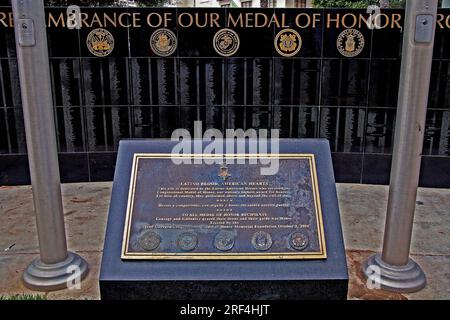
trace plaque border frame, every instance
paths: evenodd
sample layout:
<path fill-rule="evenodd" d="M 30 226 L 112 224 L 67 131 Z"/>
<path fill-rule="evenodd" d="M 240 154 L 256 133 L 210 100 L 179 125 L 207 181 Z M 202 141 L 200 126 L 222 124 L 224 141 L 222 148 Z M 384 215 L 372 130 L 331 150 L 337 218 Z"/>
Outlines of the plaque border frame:
<path fill-rule="evenodd" d="M 190 154 L 176 155 L 168 153 L 134 153 L 129 188 L 121 252 L 121 259 L 124 260 L 312 260 L 327 259 L 327 253 L 322 210 L 318 180 L 315 156 L 314 154 L 291 153 L 281 154 L 218 154 L 206 156 L 202 154 Z M 278 158 L 282 160 L 308 159 L 310 164 L 310 171 L 312 180 L 317 230 L 320 252 L 286 252 L 278 253 L 274 252 L 244 253 L 225 253 L 227 252 L 206 253 L 172 252 L 173 253 L 130 252 L 128 251 L 134 202 L 138 168 L 140 158 L 161 159 L 199 159 L 229 159 L 274 158 Z"/>

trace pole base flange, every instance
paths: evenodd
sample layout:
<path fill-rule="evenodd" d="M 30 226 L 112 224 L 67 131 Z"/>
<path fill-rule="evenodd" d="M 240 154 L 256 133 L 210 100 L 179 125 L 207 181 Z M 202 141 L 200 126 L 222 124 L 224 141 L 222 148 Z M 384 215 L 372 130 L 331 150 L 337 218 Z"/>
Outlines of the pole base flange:
<path fill-rule="evenodd" d="M 40 258 L 35 259 L 26 269 L 23 276 L 23 284 L 29 289 L 36 291 L 54 291 L 68 288 L 70 284 L 72 284 L 82 280 L 88 275 L 88 265 L 85 260 L 75 253 L 69 252 L 66 260 L 55 264 L 46 264 L 41 261 Z"/>
<path fill-rule="evenodd" d="M 389 265 L 383 261 L 380 254 L 376 254 L 369 258 L 363 265 L 363 272 L 368 279 L 379 285 L 381 289 L 398 293 L 413 293 L 422 290 L 426 285 L 426 276 L 418 264 L 410 259 L 408 265 L 400 267 Z"/>

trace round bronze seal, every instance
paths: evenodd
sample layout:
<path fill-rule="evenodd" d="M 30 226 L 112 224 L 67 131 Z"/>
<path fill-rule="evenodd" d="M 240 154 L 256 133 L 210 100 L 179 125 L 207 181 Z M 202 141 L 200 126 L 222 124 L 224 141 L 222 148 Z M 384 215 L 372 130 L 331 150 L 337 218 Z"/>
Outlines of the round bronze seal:
<path fill-rule="evenodd" d="M 359 31 L 355 29 L 347 29 L 341 33 L 338 37 L 337 42 L 337 48 L 340 53 L 344 56 L 350 58 L 358 56 L 363 50 L 365 46 L 365 42 L 364 35 Z"/>
<path fill-rule="evenodd" d="M 302 46 L 302 39 L 299 33 L 292 29 L 284 29 L 279 32 L 276 36 L 274 42 L 275 48 L 278 53 L 283 56 L 287 57 L 291 57 L 297 55 L 300 50 Z"/>
<path fill-rule="evenodd" d="M 214 244 L 215 248 L 221 251 L 229 251 L 234 247 L 235 241 L 235 237 L 233 232 L 227 231 L 220 231 L 216 236 L 214 242 Z"/>
<path fill-rule="evenodd" d="M 308 247 L 309 243 L 309 238 L 305 233 L 301 232 L 296 232 L 292 234 L 291 234 L 289 243 L 292 248 L 298 251 L 302 251 Z"/>
<path fill-rule="evenodd" d="M 161 237 L 156 233 L 152 231 L 148 231 L 143 234 L 143 235 L 139 237 L 138 241 L 139 245 L 143 250 L 148 251 L 152 251 L 158 248 L 160 244 L 161 240 Z"/>
<path fill-rule="evenodd" d="M 106 29 L 99 28 L 90 32 L 87 38 L 86 43 L 89 51 L 94 55 L 98 57 L 105 57 L 111 54 L 114 49 L 114 38 L 112 34 Z"/>
<path fill-rule="evenodd" d="M 168 29 L 162 28 L 157 30 L 151 35 L 150 40 L 150 46 L 152 50 L 156 55 L 160 56 L 165 57 L 169 56 L 173 54 L 177 48 L 177 39 L 175 33 Z"/>
<path fill-rule="evenodd" d="M 195 249 L 197 247 L 198 243 L 198 238 L 196 234 L 191 232 L 187 232 L 182 234 L 178 237 L 177 243 L 178 247 L 183 251 L 191 251 Z"/>
<path fill-rule="evenodd" d="M 218 31 L 215 35 L 213 39 L 213 44 L 214 48 L 218 54 L 228 57 L 234 55 L 238 50 L 240 46 L 240 40 L 238 34 L 234 31 L 230 29 L 225 28 Z"/>
<path fill-rule="evenodd" d="M 268 233 L 263 231 L 259 231 L 254 234 L 252 238 L 252 244 L 255 249 L 259 251 L 266 251 L 270 249 L 273 243 L 271 235 Z"/>

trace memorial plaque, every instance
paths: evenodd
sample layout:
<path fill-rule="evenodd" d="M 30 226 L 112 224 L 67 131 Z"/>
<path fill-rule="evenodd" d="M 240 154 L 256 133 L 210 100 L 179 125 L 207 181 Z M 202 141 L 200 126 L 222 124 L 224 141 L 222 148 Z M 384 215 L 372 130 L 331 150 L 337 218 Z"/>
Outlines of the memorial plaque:
<path fill-rule="evenodd" d="M 279 171 L 274 175 L 261 175 L 262 162 L 250 165 L 251 155 L 218 156 L 223 160 L 223 164 L 176 164 L 171 154 L 147 154 L 134 154 L 121 255 L 122 259 L 209 260 L 318 259 L 323 259 L 327 257 L 315 158 L 314 154 L 294 154 L 264 155 L 263 160 L 273 160 L 279 158 Z M 183 159 L 187 157 L 199 161 L 202 156 L 183 155 Z M 236 164 L 238 159 L 246 164 Z"/>

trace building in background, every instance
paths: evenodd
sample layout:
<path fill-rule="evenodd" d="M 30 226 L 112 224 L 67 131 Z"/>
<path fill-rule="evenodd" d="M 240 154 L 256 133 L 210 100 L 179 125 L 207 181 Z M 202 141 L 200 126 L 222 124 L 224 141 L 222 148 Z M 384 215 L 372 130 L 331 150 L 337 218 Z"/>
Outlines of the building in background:
<path fill-rule="evenodd" d="M 258 8 L 308 8 L 313 7 L 312 0 L 179 0 L 177 2 L 177 6 L 182 7 L 227 7 Z"/>

